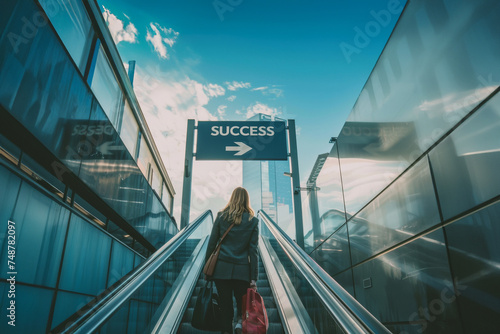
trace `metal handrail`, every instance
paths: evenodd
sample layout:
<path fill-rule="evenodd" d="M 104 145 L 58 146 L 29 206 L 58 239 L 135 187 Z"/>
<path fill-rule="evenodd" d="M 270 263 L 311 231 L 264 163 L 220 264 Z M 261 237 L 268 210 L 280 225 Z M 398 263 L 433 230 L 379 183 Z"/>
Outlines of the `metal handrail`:
<path fill-rule="evenodd" d="M 353 297 L 345 290 L 329 275 L 274 222 L 262 209 L 259 213 L 263 221 L 281 246 L 294 265 L 301 273 L 315 291 L 331 315 L 336 319 L 339 326 L 347 333 L 372 333 L 377 334 L 381 333 L 388 334 L 392 333 L 369 312 Z"/>
<path fill-rule="evenodd" d="M 213 222 L 213 216 L 211 210 L 207 210 L 194 221 L 183 229 L 153 254 L 143 263 L 136 268 L 133 272 L 110 293 L 102 298 L 97 297 L 98 301 L 82 311 L 76 312 L 81 314 L 73 323 L 70 318 L 67 324 L 62 323 L 63 329 L 57 333 L 79 333 L 83 334 L 90 333 L 96 330 L 107 320 L 112 316 L 114 312 L 148 280 L 160 266 L 164 264 L 168 259 L 189 237 L 201 224 L 210 214 Z"/>

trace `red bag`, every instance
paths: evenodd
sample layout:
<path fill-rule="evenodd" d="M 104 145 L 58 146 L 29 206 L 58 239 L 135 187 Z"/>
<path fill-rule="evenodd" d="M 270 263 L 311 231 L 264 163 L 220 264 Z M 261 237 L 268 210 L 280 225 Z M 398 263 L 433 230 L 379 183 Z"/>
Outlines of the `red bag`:
<path fill-rule="evenodd" d="M 253 334 L 263 334 L 267 332 L 269 325 L 267 314 L 264 304 L 263 299 L 254 289 L 248 288 L 247 293 L 243 298 L 242 307 L 242 333 Z"/>

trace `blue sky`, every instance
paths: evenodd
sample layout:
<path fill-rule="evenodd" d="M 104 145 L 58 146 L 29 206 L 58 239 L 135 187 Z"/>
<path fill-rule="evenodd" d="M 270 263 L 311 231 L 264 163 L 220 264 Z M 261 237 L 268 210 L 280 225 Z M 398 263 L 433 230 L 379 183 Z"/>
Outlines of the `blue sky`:
<path fill-rule="evenodd" d="M 123 61 L 137 60 L 135 90 L 177 192 L 176 201 L 180 205 L 182 166 L 184 151 L 186 119 L 191 118 L 202 120 L 244 120 L 258 111 L 284 118 L 294 118 L 299 131 L 298 140 L 301 179 L 305 182 L 317 156 L 330 150 L 329 138 L 338 134 L 381 52 L 405 4 L 404 0 L 342 1 L 298 1 L 201 0 L 178 1 L 98 0 Z M 227 166 L 214 162 L 204 163 L 198 162 L 195 166 L 198 177 L 193 186 L 207 186 L 207 179 L 217 180 L 215 174 Z M 208 199 L 213 210 L 223 203 L 230 188 L 236 186 L 241 177 L 231 172 L 232 181 L 225 182 L 218 192 L 206 191 L 205 197 L 223 197 L 218 199 Z"/>

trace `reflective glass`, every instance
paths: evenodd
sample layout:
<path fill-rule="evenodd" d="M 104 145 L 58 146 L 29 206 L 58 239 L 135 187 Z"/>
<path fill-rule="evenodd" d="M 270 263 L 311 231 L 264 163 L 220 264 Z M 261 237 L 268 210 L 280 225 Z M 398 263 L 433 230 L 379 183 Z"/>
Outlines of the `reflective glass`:
<path fill-rule="evenodd" d="M 151 186 L 158 196 L 161 196 L 161 188 L 162 178 L 159 172 L 159 168 L 157 167 L 156 163 L 153 162 L 151 171 L 152 173 L 152 179 Z"/>
<path fill-rule="evenodd" d="M 334 276 L 332 276 L 334 280 L 342 286 L 347 292 L 353 296 L 355 296 L 354 293 L 354 286 L 352 273 L 352 269 L 349 269 L 345 271 Z"/>
<path fill-rule="evenodd" d="M 69 216 L 68 210 L 37 190 L 30 186 L 27 182 L 23 182 L 14 212 L 11 208 L 5 208 L 8 215 L 12 214 L 11 220 L 15 222 L 16 256 L 15 261 L 18 273 L 17 280 L 24 283 L 55 287 L 57 278 Z M 0 264 L 3 268 L 7 268 L 7 257 L 0 258 Z M 11 196 L 16 194 L 18 186 L 14 186 L 13 193 L 6 193 Z M 7 237 L 3 242 L 6 250 Z M 5 277 L 5 271 L 0 274 Z M 11 204 L 7 200 L 7 205 Z"/>
<path fill-rule="evenodd" d="M 351 265 L 350 257 L 349 242 L 347 232 L 347 225 L 345 224 L 340 228 L 325 241 L 316 248 L 311 255 L 316 262 L 331 276 L 333 276 Z"/>
<path fill-rule="evenodd" d="M 140 141 L 139 156 L 137 162 L 137 163 L 143 174 L 149 182 L 150 172 L 150 166 L 154 163 L 152 155 L 144 137 L 145 136 L 142 136 Z"/>
<path fill-rule="evenodd" d="M 68 318 L 70 316 L 91 301 L 93 300 L 93 296 L 65 292 L 60 290 L 57 294 L 56 301 L 52 323 L 51 327 L 52 329 Z"/>
<path fill-rule="evenodd" d="M 91 87 L 93 92 L 115 129 L 120 129 L 120 122 L 122 118 L 124 103 L 123 95 L 115 75 L 108 59 L 105 53 L 104 48 L 100 45 L 92 80 Z"/>
<path fill-rule="evenodd" d="M 135 253 L 131 250 L 115 240 L 113 240 L 112 248 L 110 265 L 109 269 L 108 280 L 107 286 L 109 287 L 128 273 L 133 269 L 134 255 Z"/>
<path fill-rule="evenodd" d="M 84 72 L 90 47 L 92 41 L 93 33 L 90 20 L 83 4 L 80 0 L 39 0 L 41 5 L 53 26 L 70 54 L 82 73 Z"/>
<path fill-rule="evenodd" d="M 390 252 L 353 268 L 356 299 L 370 312 L 383 323 L 411 323 L 410 333 L 447 333 L 451 334 L 462 333 L 460 322 L 458 316 L 458 310 L 442 229 L 439 229 Z"/>
<path fill-rule="evenodd" d="M 497 94 L 454 131 L 429 154 L 444 219 L 448 219 L 462 212 L 486 201 L 500 194 L 500 175 L 498 171 L 500 164 L 500 95 Z"/>
<path fill-rule="evenodd" d="M 500 291 L 499 287 L 500 277 L 500 245 L 498 241 L 500 234 L 500 201 L 492 205 L 484 208 L 480 211 L 465 217 L 445 227 L 452 269 L 454 275 L 462 321 L 465 333 L 494 333 L 500 328 L 500 319 L 499 315 L 500 305 Z"/>
<path fill-rule="evenodd" d="M 1 221 L 5 224 L 9 219 L 13 218 L 13 211 L 15 206 L 21 183 L 20 178 L 11 172 L 5 167 L 0 164 L 0 186 L 2 190 L 0 193 L 0 217 Z M 7 245 L 2 243 L 2 250 L 7 249 Z M 1 273 L 2 278 L 4 273 Z M 4 238 L 3 243 L 6 239 Z"/>
<path fill-rule="evenodd" d="M 162 303 L 167 303 L 169 298 L 176 296 L 172 293 L 172 289 L 184 283 L 186 271 L 183 267 L 192 263 L 188 260 L 201 240 L 204 240 L 210 231 L 212 220 L 208 215 L 196 231 L 152 274 L 133 294 L 128 300 L 121 305 L 117 312 L 111 318 L 106 321 L 101 330 L 101 333 L 148 333 L 152 330 L 147 326 L 154 326 L 159 318 L 152 319 Z M 136 255 L 135 267 L 143 260 L 140 256 Z M 203 239 L 199 239 L 201 235 Z"/>
<path fill-rule="evenodd" d="M 164 181 L 162 187 L 163 187 L 162 192 L 162 201 L 164 205 L 168 212 L 172 214 L 171 209 L 173 199 L 165 183 Z"/>
<path fill-rule="evenodd" d="M 349 238 L 351 248 L 353 265 L 385 249 L 409 238 L 422 231 L 439 223 L 440 219 L 429 167 L 427 159 L 423 159 L 404 174 L 348 222 Z"/>
<path fill-rule="evenodd" d="M 500 6 L 496 0 L 479 1 L 409 1 L 405 9 L 358 99 L 338 139 L 345 191 L 347 211 L 354 214 L 376 194 L 383 189 L 408 166 L 476 106 L 497 88 L 500 67 L 496 65 L 500 55 L 500 44 L 491 42 L 497 40 L 499 25 Z"/>
<path fill-rule="evenodd" d="M 7 291 L 6 282 L 0 282 L 0 292 L 4 292 L 0 297 L 0 305 L 2 305 L 2 321 L 0 321 L 0 333 L 20 333 L 41 334 L 46 333 L 46 327 L 51 306 L 53 294 L 53 290 L 49 289 L 45 289 L 28 286 L 16 282 L 16 293 L 15 300 L 16 304 L 15 317 L 16 315 L 15 327 L 8 325 L 8 319 L 6 316 L 7 311 L 5 306 L 10 302 Z"/>
<path fill-rule="evenodd" d="M 108 271 L 111 238 L 103 233 L 97 228 L 76 215 L 72 213 L 64 257 L 59 286 L 61 289 L 93 295 L 101 293 L 106 287 L 106 279 Z"/>
<path fill-rule="evenodd" d="M 132 157 L 135 157 L 138 137 L 139 131 L 139 127 L 128 102 L 126 98 L 125 100 L 124 111 L 121 126 L 120 132 L 120 136 Z"/>

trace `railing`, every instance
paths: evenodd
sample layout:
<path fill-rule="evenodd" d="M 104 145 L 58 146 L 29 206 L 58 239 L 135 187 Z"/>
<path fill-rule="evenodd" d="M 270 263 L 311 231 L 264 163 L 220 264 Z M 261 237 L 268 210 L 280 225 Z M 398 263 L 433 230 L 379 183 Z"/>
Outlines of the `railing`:
<path fill-rule="evenodd" d="M 314 331 L 321 333 L 392 333 L 384 326 L 332 278 L 275 223 L 262 209 L 259 214 L 262 219 L 262 237 L 273 250 L 274 256 L 278 258 L 281 263 L 280 270 L 286 271 L 278 274 L 287 280 L 294 288 L 296 295 L 300 300 L 302 310 L 295 310 L 303 313 L 304 309 L 309 314 L 310 322 L 314 328 L 309 328 L 309 332 Z"/>
<path fill-rule="evenodd" d="M 99 330 L 99 333 L 141 333 L 149 327 L 156 313 L 161 312 L 158 307 L 165 304 L 172 293 L 172 287 L 180 274 L 184 265 L 195 249 L 199 249 L 199 244 L 205 241 L 210 232 L 213 220 L 212 212 L 208 210 L 181 231 L 144 262 L 113 287 L 110 292 L 101 294 L 53 330 L 52 333 L 91 333 Z"/>

